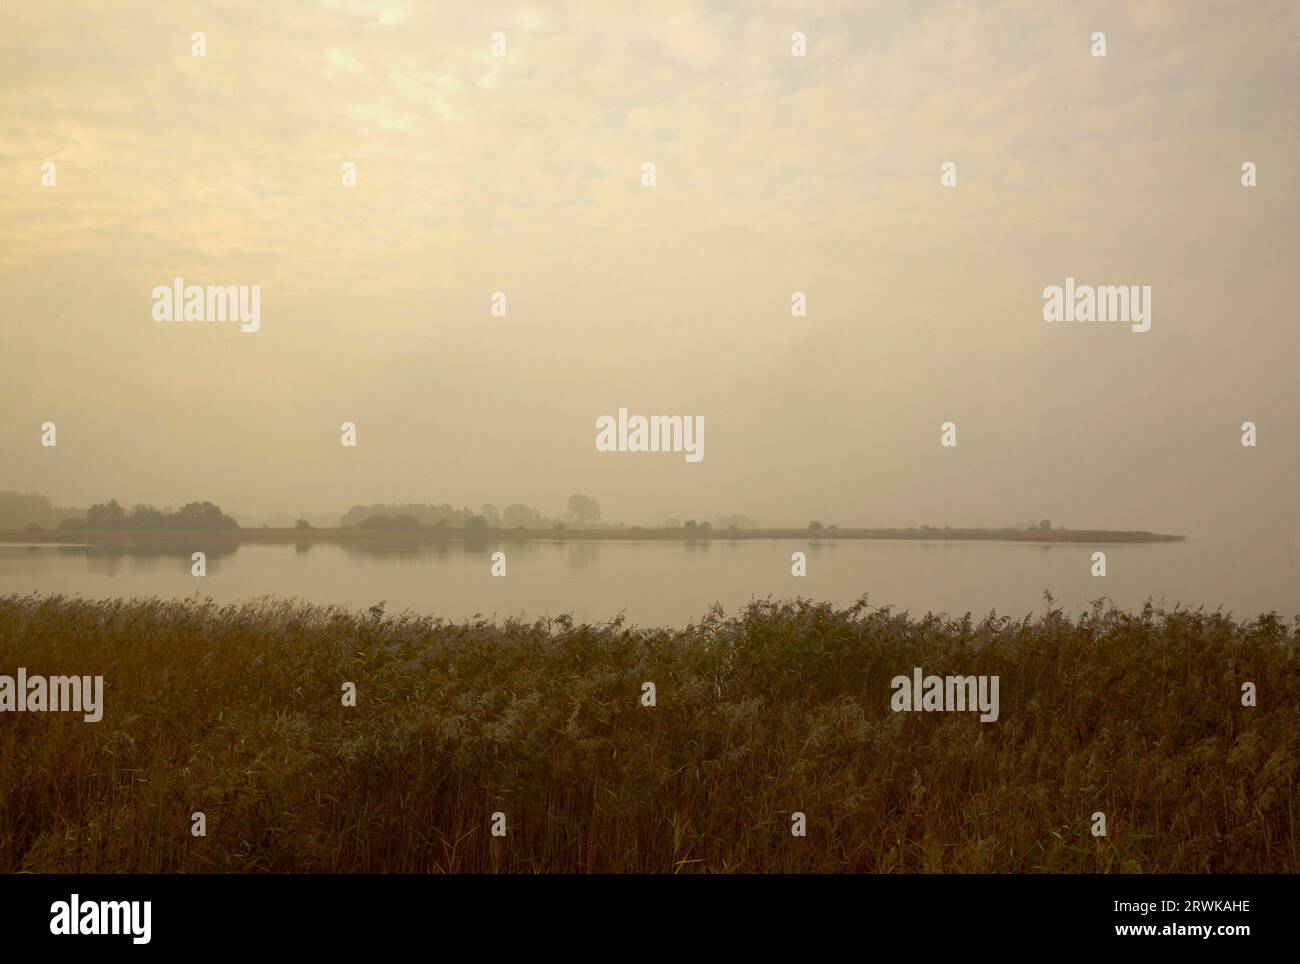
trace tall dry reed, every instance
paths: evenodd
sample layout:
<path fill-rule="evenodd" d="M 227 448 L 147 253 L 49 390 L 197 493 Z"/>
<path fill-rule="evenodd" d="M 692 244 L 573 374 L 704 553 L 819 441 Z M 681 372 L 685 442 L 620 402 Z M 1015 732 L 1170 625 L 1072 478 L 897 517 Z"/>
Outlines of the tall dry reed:
<path fill-rule="evenodd" d="M 0 871 L 269 872 L 1078 871 L 1147 872 L 1300 871 L 1296 840 L 1300 710 L 1298 632 L 1272 615 L 1243 623 L 1218 613 L 1092 610 L 1074 620 L 1053 609 L 1032 619 L 955 619 L 807 602 L 757 603 L 730 619 L 714 613 L 682 631 L 572 624 L 570 620 L 453 623 L 410 614 L 382 617 L 274 600 L 233 607 L 195 601 L 116 601 L 0 596 L 0 673 L 104 675 L 104 721 L 88 725 L 79 714 L 0 713 Z M 890 680 L 916 666 L 929 674 L 1000 675 L 1001 719 L 983 724 L 972 713 L 894 713 Z M 807 837 L 791 836 L 791 811 L 807 814 Z M 488 833 L 494 811 L 507 814 L 507 837 Z M 340 705 L 345 680 L 357 685 L 358 707 Z M 189 833 L 194 811 L 207 814 L 207 837 Z M 1259 706 L 1242 707 L 1241 685 L 1258 686 Z M 1106 813 L 1108 836 L 1090 834 L 1093 812 Z M 640 705 L 645 681 L 657 684 L 657 706 Z"/>

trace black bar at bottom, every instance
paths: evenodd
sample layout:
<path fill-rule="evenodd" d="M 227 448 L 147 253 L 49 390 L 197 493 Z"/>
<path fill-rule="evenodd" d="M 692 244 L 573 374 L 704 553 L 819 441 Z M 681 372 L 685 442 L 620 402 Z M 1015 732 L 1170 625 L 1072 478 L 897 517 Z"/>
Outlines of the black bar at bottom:
<path fill-rule="evenodd" d="M 453 938 L 497 953 L 517 941 L 533 951 L 584 942 L 596 933 L 623 932 L 630 947 L 666 942 L 665 952 L 687 940 L 736 948 L 792 939 L 872 941 L 903 938 L 933 947 L 972 940 L 972 952 L 996 937 L 998 949 L 1086 945 L 1203 946 L 1228 951 L 1256 938 L 1283 940 L 1291 930 L 1296 876 L 750 876 L 746 877 L 306 876 L 128 876 L 14 875 L 0 878 L 0 914 L 4 946 L 140 952 L 198 949 L 210 952 L 284 946 L 298 952 L 368 950 L 393 942 Z"/>

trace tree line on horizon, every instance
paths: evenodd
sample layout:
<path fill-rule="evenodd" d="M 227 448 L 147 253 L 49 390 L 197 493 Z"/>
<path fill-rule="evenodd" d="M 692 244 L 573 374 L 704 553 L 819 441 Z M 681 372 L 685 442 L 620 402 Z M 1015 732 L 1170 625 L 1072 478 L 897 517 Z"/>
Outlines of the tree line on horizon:
<path fill-rule="evenodd" d="M 62 520 L 57 527 L 61 530 L 181 530 L 236 529 L 240 526 L 235 519 L 227 515 L 215 504 L 207 501 L 187 503 L 174 511 L 163 510 L 147 504 L 137 504 L 128 511 L 113 498 L 105 502 L 92 505 L 83 518 L 70 518 Z"/>
<path fill-rule="evenodd" d="M 566 502 L 567 510 L 555 517 L 546 516 L 533 507 L 522 503 L 509 504 L 502 510 L 492 503 L 484 503 L 477 512 L 467 507 L 457 508 L 449 504 L 404 503 L 355 505 L 340 517 L 340 527 L 385 530 L 409 530 L 421 528 L 514 529 L 621 528 L 623 524 L 603 521 L 597 498 L 573 493 Z M 0 530 L 90 530 L 240 529 L 238 521 L 210 502 L 191 502 L 176 510 L 138 503 L 128 511 L 114 498 L 86 509 L 53 506 L 47 496 L 0 490 Z M 710 521 L 666 519 L 662 528 L 734 531 L 762 529 L 761 523 L 745 515 L 724 515 Z M 1044 519 L 1001 527 L 1010 530 L 1065 530 Z M 836 531 L 837 525 L 812 520 L 805 528 L 810 531 Z M 907 526 L 909 531 L 947 531 L 949 526 Z M 309 521 L 299 518 L 295 527 L 302 529 L 314 528 Z"/>
<path fill-rule="evenodd" d="M 420 503 L 373 504 L 369 506 L 355 505 L 340 517 L 340 525 L 345 528 L 406 530 L 421 527 L 479 529 L 501 528 L 550 529 L 570 526 L 602 527 L 599 502 L 593 497 L 574 493 L 567 501 L 567 511 L 558 517 L 547 517 L 531 506 L 519 503 L 507 505 L 502 511 L 493 503 L 484 503 L 477 513 L 467 507 L 457 508 L 447 503 L 435 505 Z"/>
<path fill-rule="evenodd" d="M 47 528 L 68 531 L 235 529 L 239 527 L 236 520 L 223 512 L 220 507 L 208 501 L 187 503 L 174 511 L 169 507 L 161 509 L 148 504 L 137 504 L 128 510 L 115 499 L 93 505 L 86 509 L 54 507 L 47 497 L 36 493 L 26 494 L 5 491 L 0 493 L 0 529 L 39 531 Z"/>
<path fill-rule="evenodd" d="M 57 527 L 64 520 L 82 515 L 84 510 L 76 508 L 54 506 L 46 496 L 35 493 L 22 493 L 14 491 L 0 491 L 0 529 L 17 529 L 33 527 L 52 528 Z"/>

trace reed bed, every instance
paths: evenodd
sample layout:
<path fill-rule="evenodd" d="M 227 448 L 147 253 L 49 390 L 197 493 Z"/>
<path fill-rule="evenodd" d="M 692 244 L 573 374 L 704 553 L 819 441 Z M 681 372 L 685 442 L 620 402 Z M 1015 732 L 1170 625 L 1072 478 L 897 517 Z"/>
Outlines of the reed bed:
<path fill-rule="evenodd" d="M 1300 628 L 1271 614 L 1244 621 L 1198 610 L 1123 612 L 1098 604 L 1075 617 L 1052 608 L 1028 618 L 913 616 L 859 603 L 846 609 L 812 601 L 756 602 L 733 616 L 714 611 L 682 630 L 575 624 L 569 619 L 453 622 L 411 613 L 389 615 L 273 600 L 230 606 L 199 600 L 117 600 L 0 596 L 0 673 L 104 675 L 104 718 L 93 725 L 76 713 L 0 713 L 0 872 L 1297 872 L 1297 761 L 1300 757 Z M 894 713 L 890 680 L 917 666 L 927 673 L 1000 676 L 1001 718 L 982 724 L 975 713 Z M 794 811 L 806 814 L 807 836 L 790 834 Z M 493 812 L 506 814 L 506 836 L 490 834 Z M 356 683 L 357 706 L 342 706 L 342 685 Z M 190 834 L 195 811 L 206 814 L 206 837 Z M 1246 681 L 1258 689 L 1258 706 L 1241 705 Z M 1090 832 L 1096 811 L 1106 814 L 1106 837 Z M 641 705 L 645 681 L 656 686 L 656 706 Z"/>

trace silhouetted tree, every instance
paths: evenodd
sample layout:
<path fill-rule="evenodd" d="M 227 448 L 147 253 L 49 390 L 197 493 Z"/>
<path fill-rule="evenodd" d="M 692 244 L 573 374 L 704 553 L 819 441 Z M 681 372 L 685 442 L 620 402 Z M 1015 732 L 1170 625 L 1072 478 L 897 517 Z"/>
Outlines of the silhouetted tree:
<path fill-rule="evenodd" d="M 193 502 L 184 505 L 175 513 L 167 518 L 169 528 L 186 529 L 229 529 L 238 528 L 238 523 L 232 518 L 225 515 L 219 507 L 212 503 L 206 501 L 201 503 Z"/>
<path fill-rule="evenodd" d="M 165 517 L 163 512 L 151 505 L 143 504 L 137 504 L 132 510 L 127 520 L 127 527 L 134 529 L 155 529 L 163 526 Z"/>
<path fill-rule="evenodd" d="M 568 509 L 574 516 L 579 523 L 594 523 L 600 521 L 600 509 L 596 498 L 573 493 L 569 498 L 567 504 Z"/>
<path fill-rule="evenodd" d="M 142 504 L 135 506 L 129 516 L 115 499 L 94 505 L 88 509 L 84 520 L 65 519 L 60 524 L 61 529 L 116 530 L 166 530 L 232 529 L 239 527 L 236 520 L 224 514 L 220 508 L 211 502 L 192 502 L 173 512 L 161 511 L 152 506 Z"/>
<path fill-rule="evenodd" d="M 105 530 L 120 529 L 125 519 L 125 511 L 116 499 L 111 499 L 107 502 L 93 505 L 88 509 L 86 518 L 87 528 Z"/>

